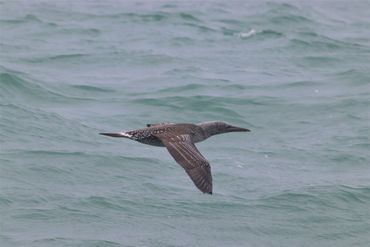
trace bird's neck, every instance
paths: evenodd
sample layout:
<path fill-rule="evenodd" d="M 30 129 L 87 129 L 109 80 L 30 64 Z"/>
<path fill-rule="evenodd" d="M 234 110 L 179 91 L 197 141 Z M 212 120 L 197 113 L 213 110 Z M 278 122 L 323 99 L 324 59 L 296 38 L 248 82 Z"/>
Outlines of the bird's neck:
<path fill-rule="evenodd" d="M 217 127 L 214 123 L 210 122 L 211 123 L 205 122 L 207 123 L 201 123 L 197 125 L 200 126 L 202 128 L 204 136 L 204 139 L 206 139 L 214 135 L 219 134 L 220 134 Z"/>

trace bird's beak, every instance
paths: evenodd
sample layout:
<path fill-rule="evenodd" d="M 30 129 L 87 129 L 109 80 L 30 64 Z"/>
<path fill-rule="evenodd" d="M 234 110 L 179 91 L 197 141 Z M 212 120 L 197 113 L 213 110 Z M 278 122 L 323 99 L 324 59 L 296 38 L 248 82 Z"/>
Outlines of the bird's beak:
<path fill-rule="evenodd" d="M 226 129 L 230 132 L 250 132 L 250 130 L 245 128 L 234 126 L 231 125 Z"/>
<path fill-rule="evenodd" d="M 122 134 L 124 133 L 116 132 L 118 133 L 99 133 L 100 135 L 104 135 L 112 137 L 128 137 Z"/>

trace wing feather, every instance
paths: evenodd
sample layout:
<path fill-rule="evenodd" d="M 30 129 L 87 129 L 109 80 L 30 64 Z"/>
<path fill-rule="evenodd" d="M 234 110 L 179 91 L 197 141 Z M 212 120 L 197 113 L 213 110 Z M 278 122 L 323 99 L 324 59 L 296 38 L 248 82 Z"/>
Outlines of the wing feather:
<path fill-rule="evenodd" d="M 178 135 L 171 133 L 161 133 L 154 135 L 160 139 L 177 163 L 181 165 L 192 180 L 198 189 L 205 193 L 212 194 L 212 181 L 211 168 L 208 162 L 202 155 L 193 143 L 192 143 L 190 135 Z"/>

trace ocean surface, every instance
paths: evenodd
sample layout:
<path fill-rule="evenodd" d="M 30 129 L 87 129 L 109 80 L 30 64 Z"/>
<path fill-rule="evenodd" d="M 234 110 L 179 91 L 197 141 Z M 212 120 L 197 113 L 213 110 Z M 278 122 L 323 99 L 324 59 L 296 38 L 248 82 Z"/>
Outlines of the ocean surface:
<path fill-rule="evenodd" d="M 151 246 L 155 247 L 292 246 L 370 246 L 370 1 L 190 1 L 0 1 L 0 246 L 44 247 L 55 246 Z M 148 146 L 126 139 L 110 138 L 97 133 L 143 128 L 147 123 L 170 122 L 200 122 L 220 119 L 250 129 L 251 133 L 232 133 L 213 137 L 196 145 L 212 166 L 214 195 L 206 195 L 198 191 L 184 171 L 163 148 Z"/>

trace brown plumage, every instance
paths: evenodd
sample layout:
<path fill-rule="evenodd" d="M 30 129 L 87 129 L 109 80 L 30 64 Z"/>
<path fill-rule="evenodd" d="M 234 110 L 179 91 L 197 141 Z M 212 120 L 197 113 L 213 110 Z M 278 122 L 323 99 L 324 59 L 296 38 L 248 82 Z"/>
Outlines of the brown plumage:
<path fill-rule="evenodd" d="M 208 162 L 199 151 L 194 144 L 195 143 L 202 141 L 213 135 L 230 132 L 251 131 L 244 128 L 233 126 L 224 122 L 215 121 L 196 124 L 181 123 L 177 124 L 171 123 L 147 124 L 147 128 L 125 132 L 107 133 L 101 133 L 99 134 L 115 137 L 122 137 L 131 139 L 146 144 L 156 146 L 165 146 L 176 162 L 183 167 L 198 189 L 205 193 L 212 194 L 212 181 L 211 168 Z"/>

